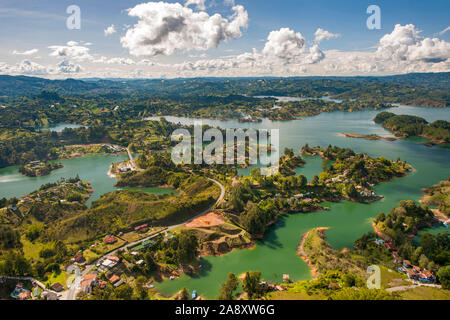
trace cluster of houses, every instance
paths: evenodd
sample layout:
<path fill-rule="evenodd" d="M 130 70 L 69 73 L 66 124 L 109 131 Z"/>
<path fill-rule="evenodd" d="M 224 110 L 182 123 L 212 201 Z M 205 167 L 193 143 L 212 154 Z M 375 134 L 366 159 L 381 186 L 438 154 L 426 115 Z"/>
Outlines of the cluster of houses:
<path fill-rule="evenodd" d="M 105 258 L 99 261 L 96 265 L 98 271 L 94 271 L 84 276 L 81 281 L 80 284 L 81 291 L 85 294 L 91 294 L 94 288 L 105 289 L 109 282 L 115 287 L 118 287 L 126 282 L 120 278 L 121 271 L 119 267 L 120 262 L 120 258 L 110 255 Z M 97 272 L 105 273 L 106 278 L 108 281 L 104 281 L 99 278 L 99 273 Z"/>
<path fill-rule="evenodd" d="M 98 274 L 96 272 L 92 272 L 92 273 L 85 275 L 81 281 L 80 284 L 81 291 L 86 294 L 91 294 L 93 289 L 97 287 L 101 289 L 105 289 L 107 285 L 107 281 L 103 281 L 98 278 Z"/>
<path fill-rule="evenodd" d="M 20 300 L 34 300 L 39 299 L 39 297 L 45 298 L 47 300 L 58 300 L 58 294 L 54 291 L 47 290 L 43 284 L 36 280 L 32 280 L 32 290 L 28 290 L 22 282 L 18 282 L 13 290 L 10 295 L 13 299 Z"/>
<path fill-rule="evenodd" d="M 346 176 L 345 172 L 344 174 L 326 180 L 326 184 L 327 186 L 331 186 L 331 183 L 348 183 L 349 181 L 349 179 L 344 179 Z M 373 197 L 377 196 L 376 193 L 360 185 L 357 185 L 356 188 L 361 196 L 364 197 Z"/>
<path fill-rule="evenodd" d="M 259 284 L 261 289 L 265 292 L 272 291 L 283 291 L 284 289 L 284 288 L 277 284 L 270 281 L 261 281 Z"/>
<path fill-rule="evenodd" d="M 23 284 L 24 283 L 18 282 L 20 283 L 17 283 L 15 288 L 13 292 L 9 295 L 13 298 L 19 300 L 27 300 L 32 298 L 32 296 L 31 291 L 25 288 Z"/>
<path fill-rule="evenodd" d="M 69 202 L 65 199 L 61 199 L 58 195 L 59 189 L 67 186 L 67 182 L 64 181 L 54 187 L 50 188 L 46 190 L 36 192 L 26 196 L 20 199 L 20 203 L 24 204 L 33 202 L 40 202 L 44 200 L 42 199 L 48 200 L 51 204 L 59 202 L 57 201 L 64 202 Z M 78 190 L 82 190 L 86 187 L 83 186 L 81 181 L 77 181 L 75 186 Z M 88 189 L 89 192 L 93 192 L 92 186 L 89 186 Z M 79 204 L 79 201 L 72 201 L 71 204 Z M 15 211 L 18 208 L 12 209 Z"/>
<path fill-rule="evenodd" d="M 379 245 L 383 246 L 390 251 L 394 259 L 394 264 L 398 265 L 397 272 L 403 273 L 407 275 L 409 279 L 423 283 L 428 283 L 428 284 L 436 282 L 436 277 L 431 271 L 424 269 L 423 270 L 419 267 L 414 265 L 408 260 L 403 260 L 399 255 L 396 247 L 393 241 L 377 239 L 376 242 Z"/>
<path fill-rule="evenodd" d="M 314 200 L 310 198 L 304 198 L 304 194 L 298 194 L 288 199 L 289 204 L 290 203 L 293 203 L 295 200 L 302 199 L 302 202 L 306 204 L 310 204 L 314 202 Z"/>
<path fill-rule="evenodd" d="M 356 188 L 359 192 L 360 195 L 364 197 L 372 197 L 377 196 L 376 193 L 368 189 L 363 188 L 363 187 L 358 185 Z"/>
<path fill-rule="evenodd" d="M 118 153 L 123 151 L 125 149 L 123 148 L 122 147 L 108 144 L 103 144 L 102 147 L 107 149 L 114 153 Z"/>

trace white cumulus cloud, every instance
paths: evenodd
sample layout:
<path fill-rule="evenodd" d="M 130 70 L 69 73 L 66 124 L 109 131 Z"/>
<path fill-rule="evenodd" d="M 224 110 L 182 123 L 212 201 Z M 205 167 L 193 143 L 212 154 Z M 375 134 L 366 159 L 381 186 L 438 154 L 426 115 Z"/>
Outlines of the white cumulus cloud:
<path fill-rule="evenodd" d="M 206 0 L 187 0 L 185 4 L 185 7 L 187 7 L 191 5 L 195 5 L 198 10 L 204 10 L 206 9 L 206 5 L 205 4 Z"/>
<path fill-rule="evenodd" d="M 56 69 L 57 70 L 53 70 L 52 69 L 53 73 L 59 74 L 63 73 L 64 74 L 78 73 L 82 71 L 83 69 L 80 65 L 74 64 L 67 60 L 62 60 L 61 62 L 57 64 Z"/>
<path fill-rule="evenodd" d="M 269 35 L 266 43 L 262 51 L 262 53 L 266 58 L 279 61 L 285 64 L 312 64 L 318 62 L 324 58 L 324 54 L 317 45 L 315 45 L 308 49 L 305 43 L 305 39 L 300 32 L 296 32 L 288 28 L 281 28 L 280 30 L 272 31 Z"/>
<path fill-rule="evenodd" d="M 318 43 L 319 43 L 324 40 L 329 40 L 331 39 L 340 37 L 340 34 L 335 34 L 331 33 L 328 31 L 321 28 L 318 28 L 315 33 L 315 42 Z"/>
<path fill-rule="evenodd" d="M 122 46 L 128 49 L 132 55 L 141 56 L 172 55 L 178 50 L 182 51 L 197 50 L 206 50 L 216 47 L 223 41 L 234 38 L 239 38 L 242 34 L 242 29 L 247 27 L 248 23 L 248 14 L 244 7 L 239 5 L 233 7 L 234 14 L 228 19 L 223 17 L 219 14 L 210 15 L 205 12 L 195 12 L 190 8 L 184 7 L 178 3 L 154 2 L 148 2 L 136 6 L 128 10 L 128 14 L 133 17 L 137 17 L 139 20 L 132 28 L 128 29 L 124 37 L 121 38 Z"/>
<path fill-rule="evenodd" d="M 50 54 L 50 56 L 57 57 L 61 57 L 65 59 L 68 58 L 78 60 L 91 60 L 92 58 L 89 52 L 90 48 L 80 45 L 74 41 L 69 41 L 66 46 L 56 45 L 48 47 L 53 51 Z"/>
<path fill-rule="evenodd" d="M 263 50 L 262 51 L 263 54 L 269 57 L 279 59 L 287 63 L 294 61 L 306 52 L 305 40 L 301 33 L 297 32 L 297 33 L 292 30 L 288 28 L 282 28 L 279 30 L 270 32 Z"/>
<path fill-rule="evenodd" d="M 34 54 L 38 52 L 39 50 L 35 48 L 33 49 L 32 49 L 20 52 L 20 51 L 15 50 L 11 53 L 15 55 L 20 55 L 29 56 Z"/>
<path fill-rule="evenodd" d="M 6 74 L 17 75 L 33 75 L 42 76 L 48 74 L 47 67 L 29 60 L 25 59 L 19 63 L 13 65 L 9 65 L 5 63 L 0 63 L 0 73 Z"/>
<path fill-rule="evenodd" d="M 416 29 L 413 24 L 404 25 L 396 24 L 392 33 L 384 35 L 380 40 L 376 54 L 378 58 L 383 60 L 410 61 L 410 62 L 419 61 L 430 63 L 436 63 L 445 61 L 450 58 L 450 43 L 436 38 L 425 38 L 420 35 L 420 31 Z"/>
<path fill-rule="evenodd" d="M 105 36 L 106 36 L 116 33 L 116 30 L 114 24 L 110 25 L 112 26 L 107 27 L 104 31 Z"/>

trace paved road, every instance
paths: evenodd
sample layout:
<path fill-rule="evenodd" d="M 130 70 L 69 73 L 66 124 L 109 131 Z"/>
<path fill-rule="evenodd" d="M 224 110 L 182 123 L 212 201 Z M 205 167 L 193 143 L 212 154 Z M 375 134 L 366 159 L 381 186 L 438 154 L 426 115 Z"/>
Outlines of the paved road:
<path fill-rule="evenodd" d="M 131 166 L 133 171 L 136 171 L 137 170 L 137 166 L 136 165 L 133 157 L 128 147 L 126 148 L 128 156 L 129 157 Z"/>
<path fill-rule="evenodd" d="M 220 195 L 216 202 L 212 206 L 186 221 L 180 224 L 170 226 L 150 236 L 140 240 L 133 242 L 124 244 L 124 245 L 112 251 L 96 260 L 89 265 L 88 264 L 82 273 L 77 276 L 69 290 L 63 293 L 62 297 L 65 300 L 75 300 L 80 288 L 81 279 L 91 271 L 97 263 L 100 260 L 106 257 L 106 256 L 113 255 L 119 251 L 133 247 L 143 242 L 153 238 L 164 232 L 169 231 L 184 225 L 190 222 L 199 217 L 208 213 L 222 201 L 225 195 L 225 187 L 218 181 L 210 178 L 206 178 L 213 182 L 220 187 L 221 191 Z M 127 149 L 131 160 L 132 159 L 131 155 Z"/>

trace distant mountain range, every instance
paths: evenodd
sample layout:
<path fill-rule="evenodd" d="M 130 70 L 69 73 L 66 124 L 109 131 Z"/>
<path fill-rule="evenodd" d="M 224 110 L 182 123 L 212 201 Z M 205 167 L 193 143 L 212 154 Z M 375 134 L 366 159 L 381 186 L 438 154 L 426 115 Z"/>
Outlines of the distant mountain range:
<path fill-rule="evenodd" d="M 246 87 L 248 83 L 257 80 L 263 80 L 271 82 L 277 82 L 285 80 L 302 83 L 305 82 L 328 80 L 344 82 L 360 82 L 362 85 L 386 83 L 403 84 L 447 91 L 450 89 L 450 73 L 413 73 L 402 75 L 368 77 L 364 76 L 356 77 L 311 77 L 277 78 L 272 77 L 264 78 L 193 78 L 185 79 L 181 78 L 177 79 L 122 79 L 118 78 L 106 79 L 94 78 L 82 79 L 51 80 L 37 77 L 19 76 L 0 75 L 0 96 L 16 97 L 19 96 L 32 96 L 40 94 L 43 90 L 56 92 L 62 95 L 83 95 L 117 93 L 124 94 L 139 90 L 144 90 L 148 93 L 155 93 L 176 94 L 197 87 L 204 86 L 211 90 L 218 90 L 224 84 L 236 83 L 236 90 L 240 91 Z"/>

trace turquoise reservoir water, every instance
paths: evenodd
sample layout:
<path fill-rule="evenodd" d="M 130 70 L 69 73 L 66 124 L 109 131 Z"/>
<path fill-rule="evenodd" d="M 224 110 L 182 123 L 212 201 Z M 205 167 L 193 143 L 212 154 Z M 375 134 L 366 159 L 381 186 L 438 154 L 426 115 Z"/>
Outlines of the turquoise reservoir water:
<path fill-rule="evenodd" d="M 383 200 L 370 204 L 362 204 L 344 201 L 340 203 L 325 203 L 331 210 L 308 214 L 300 213 L 281 216 L 277 224 L 270 228 L 263 241 L 259 241 L 253 250 L 240 249 L 219 257 L 203 257 L 201 262 L 202 266 L 200 274 L 193 277 L 185 275 L 178 279 L 163 281 L 156 286 L 164 294 L 172 294 L 184 287 L 210 298 L 216 298 L 221 283 L 225 281 L 228 272 L 240 274 L 249 270 L 260 270 L 266 280 L 281 281 L 284 273 L 288 273 L 293 280 L 311 279 L 311 275 L 307 265 L 296 255 L 296 248 L 303 233 L 315 227 L 328 227 L 327 236 L 330 243 L 337 249 L 352 247 L 354 241 L 364 233 L 371 231 L 371 221 L 379 212 L 387 212 L 401 200 L 411 199 L 418 201 L 423 195 L 422 188 L 433 185 L 450 176 L 450 150 L 438 147 L 427 147 L 415 141 L 398 140 L 393 142 L 382 140 L 372 141 L 342 137 L 339 133 L 377 134 L 383 136 L 392 136 L 387 130 L 371 121 L 379 111 L 364 111 L 351 113 L 340 112 L 326 113 L 302 120 L 281 122 L 265 120 L 261 123 L 241 123 L 230 121 L 203 120 L 204 124 L 229 128 L 280 128 L 280 150 L 286 147 L 293 148 L 298 153 L 301 146 L 305 144 L 326 146 L 330 144 L 351 148 L 357 152 L 366 152 L 373 156 L 384 156 L 395 161 L 398 157 L 409 162 L 416 170 L 406 177 L 394 179 L 387 183 L 383 183 L 375 187 L 377 193 L 386 196 Z M 401 114 L 409 114 L 421 116 L 431 122 L 438 119 L 450 121 L 450 113 L 448 109 L 407 107 L 401 107 L 388 110 Z M 321 171 L 322 159 L 315 157 L 305 157 L 307 164 L 296 171 L 310 178 Z M 170 121 L 192 124 L 193 119 L 166 117 Z"/>

